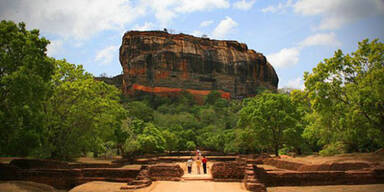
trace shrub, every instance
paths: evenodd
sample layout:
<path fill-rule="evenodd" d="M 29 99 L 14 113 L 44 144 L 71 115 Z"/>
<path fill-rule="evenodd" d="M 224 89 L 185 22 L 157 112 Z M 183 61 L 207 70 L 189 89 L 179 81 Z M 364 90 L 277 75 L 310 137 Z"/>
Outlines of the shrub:
<path fill-rule="evenodd" d="M 343 143 L 339 142 L 334 142 L 336 143 L 332 143 L 324 146 L 324 148 L 318 153 L 322 156 L 332 156 L 338 154 L 345 153 L 345 145 Z"/>

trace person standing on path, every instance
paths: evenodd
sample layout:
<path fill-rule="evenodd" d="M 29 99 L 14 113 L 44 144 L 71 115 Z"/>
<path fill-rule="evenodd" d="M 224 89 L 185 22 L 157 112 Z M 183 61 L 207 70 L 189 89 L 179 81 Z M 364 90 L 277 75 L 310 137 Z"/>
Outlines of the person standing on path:
<path fill-rule="evenodd" d="M 197 174 L 200 174 L 201 162 L 200 158 L 198 156 L 196 162 L 197 170 Z"/>
<path fill-rule="evenodd" d="M 207 174 L 207 159 L 204 154 L 202 161 L 203 165 L 203 170 L 204 174 Z"/>
<path fill-rule="evenodd" d="M 198 148 L 196 151 L 196 157 L 199 157 L 201 154 L 200 150 Z"/>
<path fill-rule="evenodd" d="M 192 162 L 193 164 L 192 156 L 187 162 L 188 173 L 191 174 L 192 170 Z"/>

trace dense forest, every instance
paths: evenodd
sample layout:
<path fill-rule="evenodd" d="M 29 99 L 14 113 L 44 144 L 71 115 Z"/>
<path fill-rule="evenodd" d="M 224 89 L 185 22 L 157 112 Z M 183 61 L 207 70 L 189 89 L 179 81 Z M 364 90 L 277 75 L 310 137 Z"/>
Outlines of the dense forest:
<path fill-rule="evenodd" d="M 197 103 L 193 96 L 186 92 L 173 97 L 160 97 L 152 95 L 130 98 L 125 97 L 117 87 L 96 80 L 79 65 L 70 64 L 65 60 L 57 60 L 46 55 L 48 40 L 40 36 L 38 30 L 27 31 L 24 23 L 15 24 L 11 21 L 0 21 L 0 156 L 26 156 L 67 160 L 92 153 L 96 156 L 107 153 L 120 154 L 126 157 L 149 153 L 153 154 L 171 151 L 193 150 L 197 148 L 228 153 L 255 153 L 266 152 L 278 155 L 293 152 L 297 154 L 310 154 L 317 151 L 320 155 L 331 155 L 341 153 L 374 151 L 384 146 L 384 44 L 378 40 L 364 40 L 360 42 L 356 51 L 345 55 L 341 50 L 337 50 L 332 58 L 324 59 L 312 71 L 304 74 L 305 90 L 273 91 L 260 89 L 260 93 L 254 97 L 241 100 L 228 100 L 221 98 L 219 92 L 213 91 L 205 97 L 203 104 Z"/>

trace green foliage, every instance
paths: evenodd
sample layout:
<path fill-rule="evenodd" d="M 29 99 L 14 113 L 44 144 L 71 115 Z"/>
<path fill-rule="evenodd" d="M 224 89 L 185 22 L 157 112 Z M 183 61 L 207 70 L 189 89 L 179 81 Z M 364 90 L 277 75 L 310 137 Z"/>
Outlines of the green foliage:
<path fill-rule="evenodd" d="M 269 148 L 274 150 L 275 154 L 278 155 L 278 151 L 283 143 L 288 143 L 288 141 L 296 138 L 291 138 L 289 132 L 296 132 L 298 118 L 296 106 L 292 102 L 289 97 L 290 96 L 280 94 L 268 93 L 264 93 L 249 100 L 241 110 L 239 114 L 240 118 L 239 121 L 239 126 L 254 129 L 254 133 L 259 136 L 255 137 L 257 138 L 262 136 L 262 139 L 257 142 L 260 143 L 265 142 L 268 146 L 269 144 Z"/>
<path fill-rule="evenodd" d="M 284 146 L 280 149 L 279 150 L 279 155 L 289 155 L 289 153 L 294 151 L 293 147 L 288 145 L 282 145 Z"/>
<path fill-rule="evenodd" d="M 322 156 L 332 156 L 337 154 L 344 153 L 345 151 L 345 145 L 341 142 L 336 142 L 325 145 L 324 148 L 318 153 Z"/>
<path fill-rule="evenodd" d="M 220 92 L 216 91 L 212 91 L 206 96 L 205 100 L 205 104 L 214 105 L 218 99 L 219 100 L 221 97 L 221 96 Z"/>
<path fill-rule="evenodd" d="M 113 86 L 94 80 L 93 76 L 85 72 L 81 65 L 77 66 L 68 63 L 64 60 L 60 61 L 55 61 L 56 65 L 56 69 L 52 81 L 53 92 L 51 96 L 45 104 L 47 128 L 46 135 L 47 140 L 44 146 L 51 150 L 51 158 L 64 159 L 69 159 L 79 155 L 84 151 L 102 152 L 106 141 L 113 139 L 116 130 L 120 125 L 121 119 L 124 115 L 125 111 L 119 103 L 119 91 Z"/>
<path fill-rule="evenodd" d="M 134 102 L 127 103 L 125 107 L 128 110 L 129 114 L 130 117 L 140 119 L 146 122 L 154 121 L 153 120 L 153 114 L 154 110 L 150 107 L 148 107 L 144 102 L 136 101 L 132 101 Z"/>
<path fill-rule="evenodd" d="M 44 116 L 44 111 L 43 104 L 50 92 L 49 82 L 53 73 L 54 65 L 46 56 L 46 47 L 50 41 L 39 37 L 39 30 L 35 30 L 27 31 L 24 23 L 15 24 L 14 22 L 2 20 L 0 24 L 0 139 L 0 154 L 7 154 L 24 156 L 32 154 L 37 147 L 43 142 L 42 133 L 45 125 L 43 120 Z"/>
<path fill-rule="evenodd" d="M 192 141 L 188 141 L 186 144 L 186 149 L 189 150 L 195 150 L 196 148 L 196 144 Z"/>
<path fill-rule="evenodd" d="M 332 58 L 326 59 L 313 69 L 312 73 L 306 73 L 304 77 L 305 81 L 306 91 L 310 100 L 313 113 L 309 117 L 311 124 L 306 128 L 304 136 L 312 140 L 318 140 L 318 143 L 326 148 L 330 144 L 340 142 L 344 144 L 348 152 L 357 151 L 371 151 L 384 146 L 384 67 L 384 44 L 377 40 L 371 41 L 365 40 L 359 43 L 359 49 L 351 54 L 344 55 L 341 50 L 336 51 Z"/>

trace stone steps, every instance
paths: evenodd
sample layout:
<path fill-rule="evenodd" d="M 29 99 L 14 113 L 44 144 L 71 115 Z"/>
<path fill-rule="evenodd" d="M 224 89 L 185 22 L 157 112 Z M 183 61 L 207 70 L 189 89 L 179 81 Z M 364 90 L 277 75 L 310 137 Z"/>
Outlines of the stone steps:
<path fill-rule="evenodd" d="M 258 179 L 256 174 L 255 173 L 254 169 L 253 164 L 248 163 L 245 168 L 244 173 L 245 173 L 244 184 L 247 190 L 251 191 L 260 192 L 265 192 L 267 191 L 265 185 Z"/>
<path fill-rule="evenodd" d="M 145 169 L 141 170 L 137 177 L 133 180 L 128 182 L 126 186 L 121 187 L 120 190 L 123 190 L 130 191 L 138 189 L 147 187 L 151 185 L 152 184 L 152 180 L 148 177 L 148 171 L 145 167 Z"/>

